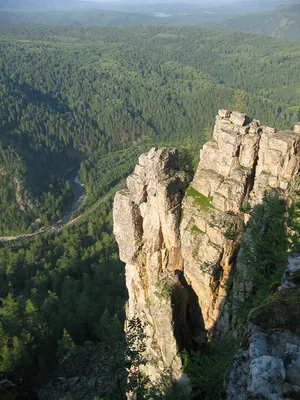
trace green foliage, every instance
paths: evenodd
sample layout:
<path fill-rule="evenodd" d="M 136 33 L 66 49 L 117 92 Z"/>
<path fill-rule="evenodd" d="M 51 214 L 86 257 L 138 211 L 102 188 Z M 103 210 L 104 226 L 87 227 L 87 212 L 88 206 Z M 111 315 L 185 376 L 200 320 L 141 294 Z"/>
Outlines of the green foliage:
<path fill-rule="evenodd" d="M 146 339 L 147 337 L 144 330 L 144 327 L 141 321 L 138 317 L 134 317 L 128 321 L 128 325 L 126 335 L 126 343 L 127 345 L 125 355 L 125 360 L 128 371 L 128 378 L 127 391 L 134 393 L 136 400 L 142 400 L 146 399 L 149 392 L 149 378 L 142 373 L 141 367 L 147 363 L 144 357 L 144 353 L 146 349 Z"/>
<path fill-rule="evenodd" d="M 185 172 L 192 178 L 195 172 L 199 162 L 199 150 L 202 144 L 202 138 L 191 138 L 193 139 L 188 139 L 179 142 L 176 146 L 179 151 L 180 169 Z"/>
<path fill-rule="evenodd" d="M 170 297 L 173 291 L 174 287 L 174 283 L 170 279 L 169 281 L 168 279 L 164 281 L 160 290 L 155 292 L 155 295 L 160 299 L 170 299 Z"/>
<path fill-rule="evenodd" d="M 60 233 L 26 240 L 26 242 L 0 244 L 0 288 L 2 299 L 2 306 L 0 310 L 0 327 L 1 337 L 0 360 L 0 370 L 20 374 L 30 380 L 37 382 L 49 375 L 56 363 L 65 364 L 86 340 L 104 340 L 108 320 L 114 326 L 115 334 L 123 338 L 124 304 L 126 296 L 123 265 L 118 261 L 116 245 L 112 234 L 111 203 L 106 203 L 87 221 L 69 228 Z"/>
<path fill-rule="evenodd" d="M 299 85 L 300 52 L 298 43 L 291 44 L 267 38 L 257 40 L 255 36 L 182 26 L 144 26 L 95 28 L 47 26 L 7 27 L 0 25 L 0 110 L 1 132 L 0 155 L 0 215 L 2 232 L 32 229 L 39 224 L 46 225 L 60 218 L 72 200 L 65 172 L 80 163 L 80 176 L 88 191 L 88 206 L 131 172 L 139 154 L 155 144 L 181 145 L 180 161 L 184 171 L 193 175 L 199 147 L 211 134 L 211 126 L 216 110 L 227 106 L 235 95 L 238 109 L 246 104 L 250 113 L 267 125 L 285 128 L 299 120 L 299 112 L 288 107 L 300 103 L 299 93 L 293 89 Z M 122 355 L 125 350 L 123 331 L 124 307 L 126 296 L 123 267 L 118 260 L 116 245 L 112 233 L 111 207 L 111 203 L 102 206 L 88 219 L 55 235 L 49 235 L 15 243 L 0 244 L 0 295 L 2 299 L 0 310 L 0 369 L 37 382 L 48 376 L 56 365 L 70 362 L 78 347 L 86 340 L 101 340 L 111 352 L 112 381 L 122 399 L 126 379 L 122 373 Z M 287 243 L 284 228 L 283 205 L 277 197 L 267 196 L 263 204 L 254 211 L 250 231 L 255 240 L 254 247 L 245 246 L 256 293 L 251 306 L 265 298 L 271 281 L 275 280 L 286 260 Z M 195 356 L 194 392 L 212 399 L 221 393 L 221 380 L 227 360 L 221 349 L 209 347 L 205 352 Z M 129 325 L 127 359 L 129 371 L 129 387 L 140 399 L 149 396 L 148 379 L 142 373 L 146 337 L 141 322 L 136 320 Z M 186 192 L 204 211 L 213 208 L 210 200 L 191 187 Z M 297 215 L 299 204 L 295 203 L 289 215 L 296 249 L 299 229 Z M 163 286 L 163 292 L 168 296 L 172 286 Z M 211 274 L 215 273 L 215 266 L 207 265 Z"/>
<path fill-rule="evenodd" d="M 101 153 L 97 152 L 92 153 L 87 159 L 81 163 L 79 174 L 81 180 L 85 185 L 88 195 L 86 206 L 98 200 L 102 196 L 106 194 L 110 189 L 128 176 L 133 170 L 138 161 L 139 155 L 146 149 L 141 145 L 136 144 L 128 148 L 114 152 L 111 152 L 103 156 Z M 145 147 L 148 151 L 149 146 Z"/>
<path fill-rule="evenodd" d="M 224 398 L 224 380 L 227 369 L 232 360 L 237 348 L 237 344 L 233 338 L 227 338 L 224 342 L 220 343 L 210 342 L 206 342 L 200 351 L 193 353 L 185 369 L 185 371 L 189 376 L 192 388 L 192 397 L 199 397 L 204 400 L 214 400 Z"/>
<path fill-rule="evenodd" d="M 247 226 L 247 230 L 241 245 L 242 252 L 241 259 L 247 268 L 252 288 L 251 296 L 244 301 L 235 300 L 235 306 L 236 314 L 241 321 L 246 321 L 248 317 L 250 310 L 256 307 L 260 307 L 269 297 L 272 293 L 276 294 L 283 272 L 286 267 L 289 248 L 292 242 L 289 238 L 289 229 L 287 232 L 287 207 L 286 202 L 281 199 L 276 192 L 270 191 L 265 193 L 262 203 L 254 208 Z"/>
<path fill-rule="evenodd" d="M 279 287 L 281 284 L 281 282 L 279 281 L 273 281 L 270 286 L 269 289 L 269 293 L 272 294 L 277 291 Z"/>
<path fill-rule="evenodd" d="M 240 211 L 244 213 L 248 213 L 251 211 L 251 207 L 252 208 L 250 203 L 248 202 L 243 202 L 240 207 Z"/>
<path fill-rule="evenodd" d="M 195 225 L 193 225 L 191 229 L 191 234 L 196 235 L 203 235 L 206 233 L 204 232 L 200 229 L 200 228 Z"/>
<path fill-rule="evenodd" d="M 205 129 L 205 140 L 206 142 L 212 140 L 213 138 L 213 127 L 211 123 L 208 123 Z"/>
<path fill-rule="evenodd" d="M 261 326 L 265 329 L 287 329 L 297 334 L 300 333 L 299 327 L 300 321 L 300 292 L 299 287 L 287 289 L 273 290 L 273 285 L 280 286 L 276 280 L 271 287 L 270 296 L 265 295 L 261 302 L 254 305 L 258 306 L 250 313 L 249 317 L 252 322 Z M 280 233 L 280 216 L 275 214 L 279 210 L 274 198 L 271 205 L 275 206 L 273 211 L 274 231 L 274 241 L 276 236 L 276 241 L 267 252 L 274 251 L 274 263 L 276 259 L 279 267 L 281 262 L 286 266 L 287 250 L 294 252 L 299 250 L 299 220 L 300 212 L 299 201 L 298 178 L 295 179 L 294 188 L 291 193 L 290 206 L 288 210 L 287 224 L 288 228 L 286 232 L 283 225 Z M 294 271 L 289 278 L 298 286 L 300 282 L 300 276 L 299 271 Z M 282 220 L 285 222 L 285 217 L 281 211 Z M 273 281 L 277 274 L 273 273 Z"/>
<path fill-rule="evenodd" d="M 291 288 L 288 289 L 277 291 L 271 296 L 267 300 L 262 306 L 258 307 L 252 311 L 249 317 L 250 321 L 266 330 L 280 329 L 281 330 L 289 330 L 297 335 L 300 335 L 300 288 Z"/>
<path fill-rule="evenodd" d="M 285 129 L 299 120 L 299 112 L 288 107 L 300 103 L 300 94 L 296 91 L 300 61 L 299 43 L 287 43 L 268 38 L 258 39 L 252 35 L 220 32 L 216 30 L 177 26 L 142 26 L 93 28 L 58 26 L 40 26 L 12 27 L 0 25 L 0 92 L 1 96 L 0 111 L 1 129 L 0 158 L 1 180 L 0 215 L 2 232 L 6 234 L 34 229 L 38 218 L 43 226 L 59 220 L 71 201 L 65 174 L 68 169 L 82 163 L 81 174 L 90 192 L 91 201 L 131 170 L 136 154 L 132 144 L 167 142 L 171 145 L 183 143 L 181 166 L 192 175 L 199 147 L 211 133 L 213 118 L 218 108 L 228 107 L 235 92 L 241 105 L 245 99 L 249 114 L 261 119 L 263 124 Z M 104 169 L 109 168 L 105 160 L 108 153 L 125 149 L 125 153 L 115 154 L 116 166 L 100 178 L 96 163 Z M 126 150 L 133 155 L 126 160 Z M 188 155 L 191 149 L 196 157 Z M 97 180 L 97 189 L 91 184 Z"/>
<path fill-rule="evenodd" d="M 229 227 L 224 234 L 224 237 L 230 240 L 234 240 L 236 239 L 238 235 L 238 231 L 232 227 Z"/>
<path fill-rule="evenodd" d="M 58 342 L 57 356 L 59 360 L 60 363 L 63 363 L 67 361 L 76 351 L 76 346 L 70 335 L 64 327 L 63 333 L 61 338 Z"/>
<path fill-rule="evenodd" d="M 211 202 L 213 198 L 211 197 L 206 197 L 191 186 L 189 186 L 186 191 L 186 196 L 192 197 L 193 198 L 194 204 L 199 206 L 203 209 L 213 209 L 214 207 L 211 203 Z"/>
<path fill-rule="evenodd" d="M 285 226 L 286 219 L 285 214 L 286 206 L 284 201 L 280 199 L 277 193 L 271 191 L 266 193 L 262 202 L 252 213 L 251 218 L 248 224 L 248 229 L 251 239 L 247 243 L 247 236 L 242 244 L 245 254 L 245 260 L 248 264 L 248 268 L 255 282 L 261 283 L 261 280 L 268 280 L 274 276 L 279 268 L 282 273 L 282 268 L 286 265 L 288 244 Z"/>
<path fill-rule="evenodd" d="M 231 104 L 230 105 L 230 109 L 233 111 L 238 111 L 243 113 L 247 113 L 246 101 L 245 96 L 246 94 L 244 90 L 242 89 L 237 89 L 234 93 L 233 99 Z"/>

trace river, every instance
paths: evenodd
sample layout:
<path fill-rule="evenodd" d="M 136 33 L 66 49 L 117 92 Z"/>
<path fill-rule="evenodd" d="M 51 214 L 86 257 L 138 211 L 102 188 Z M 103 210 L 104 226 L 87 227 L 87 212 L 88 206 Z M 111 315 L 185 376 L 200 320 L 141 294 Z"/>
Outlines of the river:
<path fill-rule="evenodd" d="M 68 212 L 63 215 L 62 220 L 63 225 L 67 224 L 70 220 L 73 213 L 77 211 L 83 202 L 86 196 L 86 191 L 83 184 L 80 181 L 78 174 L 78 169 L 77 167 L 72 170 L 66 175 L 66 178 L 69 182 L 70 183 L 74 198 L 72 204 L 69 209 Z"/>

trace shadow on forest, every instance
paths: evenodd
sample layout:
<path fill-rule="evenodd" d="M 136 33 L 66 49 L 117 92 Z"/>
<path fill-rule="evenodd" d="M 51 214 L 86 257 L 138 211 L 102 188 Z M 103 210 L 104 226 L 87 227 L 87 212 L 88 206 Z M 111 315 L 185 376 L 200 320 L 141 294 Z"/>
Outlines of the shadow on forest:
<path fill-rule="evenodd" d="M 71 111 L 66 101 L 61 98 L 58 93 L 50 92 L 45 93 L 24 82 L 20 83 L 16 81 L 11 78 L 7 77 L 7 80 L 11 85 L 14 90 L 19 90 L 26 95 L 26 99 L 31 103 L 37 105 L 38 107 L 43 106 L 46 108 L 50 108 L 60 113 L 65 113 Z"/>

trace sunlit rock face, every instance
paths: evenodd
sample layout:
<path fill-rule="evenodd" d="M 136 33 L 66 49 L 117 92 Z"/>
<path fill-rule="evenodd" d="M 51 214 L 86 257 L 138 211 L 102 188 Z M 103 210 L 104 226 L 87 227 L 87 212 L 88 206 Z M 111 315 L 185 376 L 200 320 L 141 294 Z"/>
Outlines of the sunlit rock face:
<path fill-rule="evenodd" d="M 181 249 L 184 266 L 184 276 L 198 297 L 206 329 L 217 337 L 221 337 L 229 331 L 232 326 L 232 305 L 225 299 L 228 282 L 233 266 L 237 272 L 233 281 L 235 296 L 242 300 L 251 293 L 252 285 L 243 261 L 243 248 L 238 252 L 241 236 L 248 233 L 243 231 L 245 224 L 250 217 L 247 210 L 261 202 L 266 189 L 275 189 L 284 194 L 293 178 L 300 170 L 300 131 L 285 131 L 276 133 L 274 128 L 262 126 L 258 120 L 251 121 L 245 114 L 221 109 L 217 115 L 213 135 L 213 140 L 205 144 L 200 152 L 200 161 L 191 185 L 197 192 L 188 189 L 183 203 L 183 216 L 180 229 L 181 235 Z"/>
<path fill-rule="evenodd" d="M 220 340 L 234 326 L 232 299 L 227 296 L 228 282 L 242 300 L 250 295 L 252 287 L 243 256 L 243 249 L 239 247 L 242 236 L 247 234 L 247 222 L 250 217 L 249 210 L 261 202 L 266 189 L 277 189 L 282 196 L 289 188 L 290 183 L 300 169 L 300 129 L 275 133 L 273 128 L 262 126 L 258 120 L 251 121 L 245 114 L 221 109 L 216 118 L 212 141 L 205 144 L 200 152 L 200 161 L 193 180 L 189 186 L 185 176 L 180 170 L 178 155 L 175 149 L 152 149 L 147 153 L 140 156 L 138 165 L 127 180 L 127 187 L 116 193 L 114 204 L 114 231 L 119 247 L 120 257 L 126 264 L 126 280 L 129 296 L 126 313 L 128 320 L 137 315 L 145 325 L 147 336 L 146 356 L 148 360 L 146 371 L 153 381 L 164 371 L 171 371 L 176 378 L 180 376 L 182 363 L 180 352 L 193 347 L 193 339 L 205 330 Z M 232 278 L 232 270 L 237 271 Z"/>
<path fill-rule="evenodd" d="M 201 318 L 197 301 L 185 281 L 182 272 L 183 267 L 180 246 L 180 226 L 181 205 L 187 184 L 184 174 L 179 171 L 179 163 L 177 149 L 161 149 L 157 150 L 153 148 L 148 153 L 141 156 L 133 174 L 128 177 L 126 189 L 119 191 L 116 195 L 114 203 L 114 232 L 119 245 L 120 257 L 126 264 L 126 281 L 129 297 L 126 313 L 128 320 L 137 315 L 144 325 L 148 339 L 146 353 L 149 362 L 146 367 L 146 373 L 154 380 L 163 371 L 172 371 L 173 376 L 179 378 L 181 371 L 181 362 L 180 351 L 192 341 L 192 337 L 198 332 L 201 324 Z"/>

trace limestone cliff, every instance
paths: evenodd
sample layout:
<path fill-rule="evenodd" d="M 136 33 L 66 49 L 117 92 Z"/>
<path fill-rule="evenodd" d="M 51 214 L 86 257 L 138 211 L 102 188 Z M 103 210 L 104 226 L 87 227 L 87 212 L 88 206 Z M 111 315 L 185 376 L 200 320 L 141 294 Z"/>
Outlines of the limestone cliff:
<path fill-rule="evenodd" d="M 177 152 L 173 149 L 153 149 L 141 156 L 133 174 L 127 178 L 127 187 L 116 194 L 114 205 L 114 232 L 119 245 L 120 257 L 126 264 L 126 280 L 129 296 L 126 313 L 128 319 L 138 315 L 146 325 L 148 340 L 146 354 L 148 361 L 147 372 L 153 380 L 164 370 L 171 371 L 175 378 L 180 376 L 181 366 L 180 351 L 194 347 L 192 338 L 205 330 L 212 335 L 220 338 L 230 330 L 235 322 L 232 312 L 232 295 L 245 299 L 251 292 L 252 288 L 242 252 L 239 246 L 242 236 L 247 234 L 246 224 L 250 217 L 250 212 L 262 201 L 266 188 L 276 189 L 282 197 L 300 168 L 300 134 L 298 129 L 276 133 L 273 128 L 261 126 L 259 121 L 249 119 L 246 115 L 221 109 L 216 119 L 212 141 L 206 143 L 200 153 L 200 162 L 190 186 L 180 169 Z M 233 288 L 231 298 L 225 294 L 230 281 Z M 238 279 L 231 277 L 233 270 L 237 273 Z"/>

